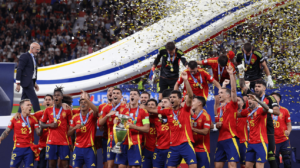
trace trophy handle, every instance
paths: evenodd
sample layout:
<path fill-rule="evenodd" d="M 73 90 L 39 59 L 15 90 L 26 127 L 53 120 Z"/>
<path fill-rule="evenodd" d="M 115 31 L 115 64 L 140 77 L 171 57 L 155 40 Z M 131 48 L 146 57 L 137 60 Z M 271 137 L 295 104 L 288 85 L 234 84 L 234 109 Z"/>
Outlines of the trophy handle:
<path fill-rule="evenodd" d="M 118 142 L 118 138 L 117 140 L 116 136 L 117 138 L 116 129 L 117 124 L 114 124 L 113 129 L 113 134 L 114 138 L 113 138 L 115 142 L 116 145 Z"/>

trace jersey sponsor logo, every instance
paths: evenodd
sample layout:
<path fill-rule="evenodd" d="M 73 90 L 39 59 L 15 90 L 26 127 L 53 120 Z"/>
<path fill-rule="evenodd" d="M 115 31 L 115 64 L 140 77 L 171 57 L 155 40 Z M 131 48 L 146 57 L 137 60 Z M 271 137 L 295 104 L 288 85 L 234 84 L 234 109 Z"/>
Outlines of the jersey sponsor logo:
<path fill-rule="evenodd" d="M 261 158 L 258 158 L 257 161 L 261 161 Z"/>
<path fill-rule="evenodd" d="M 32 162 L 30 165 L 30 166 L 34 166 Z"/>
<path fill-rule="evenodd" d="M 234 157 L 233 157 L 229 160 L 234 160 Z"/>
<path fill-rule="evenodd" d="M 69 159 L 69 156 L 68 155 L 64 158 Z"/>
<path fill-rule="evenodd" d="M 191 159 L 190 163 L 194 163 L 194 161 L 195 160 Z"/>
<path fill-rule="evenodd" d="M 95 166 L 94 162 L 91 166 Z"/>
<path fill-rule="evenodd" d="M 80 123 L 79 119 L 76 123 Z"/>
<path fill-rule="evenodd" d="M 139 163 L 138 159 L 137 161 L 136 159 L 135 163 Z"/>
<path fill-rule="evenodd" d="M 17 123 L 20 123 L 20 120 L 18 120 Z"/>

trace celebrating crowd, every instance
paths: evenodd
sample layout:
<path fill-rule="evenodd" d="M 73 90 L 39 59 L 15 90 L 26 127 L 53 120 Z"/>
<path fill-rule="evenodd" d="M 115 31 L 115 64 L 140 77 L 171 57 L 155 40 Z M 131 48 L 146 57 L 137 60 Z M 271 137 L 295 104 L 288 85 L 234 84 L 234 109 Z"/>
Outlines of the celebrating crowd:
<path fill-rule="evenodd" d="M 214 128 L 211 117 L 206 110 L 214 110 L 215 116 L 215 127 L 219 130 L 219 134 L 214 161 L 215 168 L 222 168 L 227 161 L 230 168 L 237 167 L 237 163 L 241 163 L 241 167 L 252 168 L 252 167 L 263 168 L 267 160 L 272 168 L 277 168 L 279 164 L 279 153 L 281 153 L 285 168 L 291 167 L 291 149 L 289 141 L 289 135 L 291 131 L 291 123 L 289 111 L 279 104 L 282 95 L 275 93 L 266 96 L 265 89 L 273 86 L 265 59 L 260 52 L 254 49 L 250 43 L 245 43 L 237 53 L 236 60 L 230 53 L 201 61 L 187 61 L 182 51 L 176 48 L 174 42 L 168 42 L 165 46 L 161 47 L 152 67 L 156 67 L 161 60 L 162 62 L 160 81 L 160 96 L 158 102 L 150 97 L 149 93 L 140 91 L 136 89 L 131 89 L 129 103 L 122 101 L 122 89 L 111 87 L 107 90 L 108 102 L 97 107 L 91 102 L 87 93 L 82 91 L 79 108 L 71 109 L 72 99 L 64 94 L 62 88 L 55 88 L 53 95 L 45 95 L 45 103 L 46 109 L 30 114 L 32 107 L 30 99 L 23 99 L 20 103 L 21 111 L 12 118 L 7 128 L 0 137 L 0 144 L 13 129 L 15 146 L 12 153 L 10 167 L 19 167 L 20 163 L 24 162 L 26 168 L 34 166 L 34 157 L 37 161 L 38 167 L 44 167 L 48 164 L 50 168 L 58 166 L 65 168 L 70 165 L 76 168 L 97 166 L 96 150 L 101 146 L 103 150 L 103 163 L 105 168 L 112 168 L 116 165 L 120 168 L 132 167 L 157 168 L 175 168 L 180 164 L 182 159 L 192 168 L 210 167 L 210 130 Z M 113 150 L 121 136 L 115 128 L 121 123 L 125 115 L 129 120 L 125 123 L 126 135 L 121 143 L 120 152 Z M 214 87 L 215 101 L 214 109 L 204 109 L 208 95 L 208 83 L 213 83 Z M 239 78 L 243 95 L 238 97 L 236 89 L 236 78 Z M 200 65 L 213 67 L 213 76 L 209 75 Z M 188 68 L 179 75 L 179 59 Z M 33 145 L 34 131 L 40 136 L 39 145 Z M 103 132 L 103 139 L 95 136 L 97 125 Z M 183 93 L 177 89 L 184 82 L 184 88 Z M 263 70 L 268 77 L 267 83 L 263 79 Z M 230 61 L 237 62 L 237 67 Z"/>

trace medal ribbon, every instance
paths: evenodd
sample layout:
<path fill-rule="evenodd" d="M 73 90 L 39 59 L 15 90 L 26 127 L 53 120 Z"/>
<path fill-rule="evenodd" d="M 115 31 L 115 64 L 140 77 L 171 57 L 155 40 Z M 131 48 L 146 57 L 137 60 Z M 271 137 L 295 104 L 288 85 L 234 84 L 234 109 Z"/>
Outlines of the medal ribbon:
<path fill-rule="evenodd" d="M 174 117 L 174 119 L 179 123 L 177 124 L 181 125 L 176 114 L 175 113 L 173 109 L 172 110 Z M 177 112 L 178 114 L 179 109 Z"/>
<path fill-rule="evenodd" d="M 138 115 L 139 113 L 139 107 L 138 105 L 137 110 L 135 114 L 135 118 L 133 118 L 133 114 L 131 112 L 130 116 L 132 120 L 134 123 L 135 124 L 136 124 Z M 129 111 L 130 113 L 130 109 L 129 107 Z M 131 116 L 131 114 L 132 114 L 132 115 Z"/>
<path fill-rule="evenodd" d="M 198 83 L 197 79 L 191 74 L 192 79 L 193 77 L 194 83 L 195 83 L 199 86 L 203 85 L 202 84 L 203 83 L 201 73 L 200 76 L 200 80 L 201 84 Z"/>
<path fill-rule="evenodd" d="M 258 109 L 258 107 L 252 111 L 248 116 L 249 117 L 253 115 Z"/>
<path fill-rule="evenodd" d="M 244 54 L 245 63 L 248 65 L 250 65 L 251 59 L 253 54 L 251 52 L 250 57 L 248 61 L 245 53 Z"/>
<path fill-rule="evenodd" d="M 112 103 L 112 111 L 116 111 L 116 109 L 121 105 L 121 101 L 117 106 L 114 107 Z"/>
<path fill-rule="evenodd" d="M 265 97 L 265 95 L 263 95 L 261 99 L 262 103 L 264 101 Z"/>
<path fill-rule="evenodd" d="M 219 83 L 221 81 L 221 77 L 225 68 L 226 67 L 223 67 L 221 73 L 220 70 L 220 65 L 218 63 L 218 73 Z"/>
<path fill-rule="evenodd" d="M 85 121 L 83 121 L 82 112 L 80 110 L 80 116 L 81 124 L 84 125 L 87 123 L 89 116 L 89 112 L 87 113 Z"/>
<path fill-rule="evenodd" d="M 277 121 L 278 120 L 278 116 L 273 114 L 272 116 L 273 120 Z M 280 107 L 279 105 L 279 109 L 280 111 Z"/>
<path fill-rule="evenodd" d="M 195 121 L 200 117 L 203 112 L 203 111 L 204 110 L 200 111 L 196 118 L 192 118 L 194 117 L 190 118 Z"/>
<path fill-rule="evenodd" d="M 223 115 L 223 111 L 221 106 L 220 113 L 220 117 L 221 119 Z M 224 105 L 224 110 L 225 110 L 227 103 Z"/>
<path fill-rule="evenodd" d="M 56 115 L 55 106 L 53 106 L 53 118 L 59 120 L 60 118 L 61 113 L 63 108 L 61 107 L 57 116 Z"/>
<path fill-rule="evenodd" d="M 27 115 L 26 120 L 24 118 L 22 114 L 21 113 L 21 117 L 23 121 L 29 129 L 29 133 L 31 133 L 31 127 L 29 122 L 29 118 Z M 26 121 L 27 119 L 27 123 Z"/>

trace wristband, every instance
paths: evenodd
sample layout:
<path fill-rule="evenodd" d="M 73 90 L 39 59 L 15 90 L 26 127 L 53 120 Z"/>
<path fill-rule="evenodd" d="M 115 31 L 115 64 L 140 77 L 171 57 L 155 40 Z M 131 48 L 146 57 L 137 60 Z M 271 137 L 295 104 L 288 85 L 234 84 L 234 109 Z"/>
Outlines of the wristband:
<path fill-rule="evenodd" d="M 269 109 L 268 112 L 272 114 L 273 114 L 273 109 Z"/>

